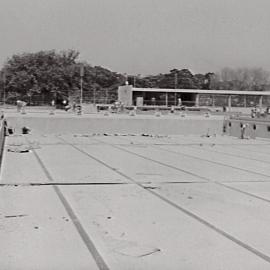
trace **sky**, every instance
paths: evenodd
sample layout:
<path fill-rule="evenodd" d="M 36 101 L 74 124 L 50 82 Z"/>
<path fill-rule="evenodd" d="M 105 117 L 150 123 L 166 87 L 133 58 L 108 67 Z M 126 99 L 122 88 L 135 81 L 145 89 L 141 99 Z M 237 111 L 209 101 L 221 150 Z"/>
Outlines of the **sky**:
<path fill-rule="evenodd" d="M 6 60 L 14 54 L 26 52 L 34 52 L 53 49 L 58 50 L 74 49 L 80 52 L 80 60 L 86 61 L 92 65 L 99 65 L 114 71 L 122 73 L 147 75 L 167 72 L 174 68 L 188 68 L 194 73 L 216 72 L 225 67 L 261 67 L 270 71 L 269 53 L 270 49 L 270 0 L 264 0 L 102 0 L 0 0 L 0 67 L 4 64 Z"/>

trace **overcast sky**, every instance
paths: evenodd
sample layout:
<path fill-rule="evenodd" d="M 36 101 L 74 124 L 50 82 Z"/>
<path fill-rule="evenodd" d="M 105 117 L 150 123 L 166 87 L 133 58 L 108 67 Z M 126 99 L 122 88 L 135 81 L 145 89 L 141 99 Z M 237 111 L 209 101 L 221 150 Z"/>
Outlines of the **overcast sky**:
<path fill-rule="evenodd" d="M 5 60 L 15 53 L 28 52 L 51 49 L 61 50 L 66 49 L 75 49 L 81 51 L 81 58 L 93 65 L 100 65 L 118 72 L 133 74 L 154 74 L 166 72 L 173 68 L 188 68 L 195 72 L 217 71 L 223 67 L 262 67 L 270 71 L 270 0 L 125 0 L 0 0 L 0 65 L 2 66 Z"/>

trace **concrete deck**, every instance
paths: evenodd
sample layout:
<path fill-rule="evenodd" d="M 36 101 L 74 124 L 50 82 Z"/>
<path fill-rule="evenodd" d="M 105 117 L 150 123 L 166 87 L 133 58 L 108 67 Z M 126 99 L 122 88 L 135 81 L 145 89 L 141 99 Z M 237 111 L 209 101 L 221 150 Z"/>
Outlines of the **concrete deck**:
<path fill-rule="evenodd" d="M 94 136 L 89 133 L 79 134 L 34 132 L 28 135 L 7 136 L 2 164 L 0 187 L 0 269 L 6 270 L 97 269 L 172 269 L 239 270 L 270 269 L 270 140 L 242 140 L 235 138 L 222 136 L 208 137 L 195 135 L 143 136 Z M 28 146 L 32 149 L 28 152 L 21 153 L 15 151 L 26 150 Z"/>

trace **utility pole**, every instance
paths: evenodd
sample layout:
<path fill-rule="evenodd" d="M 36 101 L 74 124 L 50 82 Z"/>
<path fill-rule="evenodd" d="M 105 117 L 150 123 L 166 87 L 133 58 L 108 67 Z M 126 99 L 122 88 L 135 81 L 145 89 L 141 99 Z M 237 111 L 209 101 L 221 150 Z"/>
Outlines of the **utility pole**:
<path fill-rule="evenodd" d="M 96 104 L 96 94 L 97 80 L 97 68 L 95 68 L 95 80 L 94 87 L 93 91 L 94 89 L 93 96 L 93 102 L 95 106 Z"/>
<path fill-rule="evenodd" d="M 94 99 L 93 102 L 95 106 L 96 104 L 96 86 L 95 84 L 94 91 Z"/>
<path fill-rule="evenodd" d="M 83 81 L 84 71 L 84 67 L 82 64 L 80 67 L 80 105 L 82 109 L 83 97 Z"/>
<path fill-rule="evenodd" d="M 178 83 L 178 79 L 177 72 L 176 70 L 174 74 L 175 76 L 174 80 L 175 78 L 174 83 L 174 87 L 176 90 Z"/>

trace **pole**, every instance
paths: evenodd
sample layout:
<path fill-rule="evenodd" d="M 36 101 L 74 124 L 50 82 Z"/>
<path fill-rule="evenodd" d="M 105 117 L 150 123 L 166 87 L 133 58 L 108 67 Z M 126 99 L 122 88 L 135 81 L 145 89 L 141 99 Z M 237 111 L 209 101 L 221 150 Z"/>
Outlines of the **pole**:
<path fill-rule="evenodd" d="M 259 98 L 259 108 L 260 112 L 262 112 L 263 102 L 263 97 L 262 94 Z"/>
<path fill-rule="evenodd" d="M 3 79 L 3 105 L 5 109 L 6 97 L 6 76 L 5 72 L 2 73 Z"/>
<path fill-rule="evenodd" d="M 178 84 L 178 81 L 177 72 L 175 72 L 175 80 L 174 85 L 175 83 L 174 87 L 175 86 L 174 88 L 176 89 Z"/>
<path fill-rule="evenodd" d="M 231 99 L 231 95 L 229 95 L 228 98 L 228 104 L 229 112 L 231 112 L 231 105 L 232 107 Z"/>
<path fill-rule="evenodd" d="M 83 97 L 83 81 L 84 71 L 84 67 L 82 64 L 80 67 L 80 105 L 82 109 Z"/>
<path fill-rule="evenodd" d="M 80 80 L 80 105 L 82 108 L 83 96 L 83 79 L 81 75 Z"/>
<path fill-rule="evenodd" d="M 94 99 L 93 102 L 95 106 L 96 104 L 96 86 L 94 86 Z"/>
<path fill-rule="evenodd" d="M 105 91 L 106 97 L 105 103 L 108 104 L 108 90 L 107 87 Z"/>

